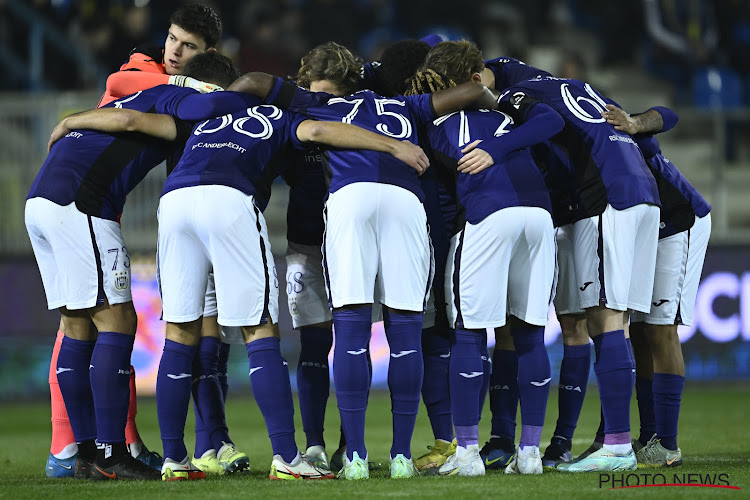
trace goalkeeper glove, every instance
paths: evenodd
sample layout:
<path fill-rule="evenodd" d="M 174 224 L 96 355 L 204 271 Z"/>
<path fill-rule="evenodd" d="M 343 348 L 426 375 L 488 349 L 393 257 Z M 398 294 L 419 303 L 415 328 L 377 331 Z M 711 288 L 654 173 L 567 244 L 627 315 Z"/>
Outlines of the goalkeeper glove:
<path fill-rule="evenodd" d="M 207 93 L 224 90 L 223 88 L 217 85 L 197 80 L 188 76 L 178 75 L 174 75 L 169 78 L 168 83 L 174 85 L 196 89 L 201 93 Z"/>

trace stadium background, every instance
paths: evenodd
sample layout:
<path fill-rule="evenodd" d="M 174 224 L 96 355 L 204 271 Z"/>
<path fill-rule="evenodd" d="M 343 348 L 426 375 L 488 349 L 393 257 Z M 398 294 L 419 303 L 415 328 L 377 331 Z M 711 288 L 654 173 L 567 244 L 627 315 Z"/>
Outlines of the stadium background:
<path fill-rule="evenodd" d="M 675 108 L 682 119 L 675 130 L 660 138 L 666 154 L 713 205 L 713 232 L 696 305 L 694 327 L 681 330 L 688 381 L 750 380 L 750 200 L 745 194 L 750 186 L 750 148 L 746 142 L 750 120 L 750 3 L 726 0 L 688 2 L 564 0 L 463 0 L 458 8 L 455 2 L 432 0 L 264 0 L 203 2 L 215 7 L 226 24 L 219 50 L 235 59 L 243 71 L 262 70 L 281 75 L 294 74 L 301 55 L 318 43 L 332 39 L 354 48 L 365 60 L 376 60 L 381 49 L 392 41 L 435 33 L 451 39 L 467 38 L 477 42 L 487 58 L 508 55 L 560 75 L 585 79 L 629 110 L 637 111 L 659 103 Z M 0 131 L 0 400 L 45 397 L 50 355 L 59 315 L 46 310 L 44 294 L 23 223 L 24 199 L 45 156 L 48 134 L 63 115 L 95 106 L 107 75 L 119 67 L 132 47 L 143 41 L 164 42 L 169 14 L 180 2 L 147 1 L 6 0 L 0 3 Z M 163 340 L 164 323 L 159 320 L 160 305 L 153 274 L 157 205 L 165 170 L 157 167 L 129 197 L 121 225 L 133 262 L 133 293 L 140 324 L 133 358 L 142 395 L 152 391 Z M 279 181 L 266 214 L 280 278 L 284 273 L 286 187 Z M 297 366 L 298 336 L 290 327 L 283 280 L 280 287 L 282 350 L 291 367 Z M 374 386 L 384 388 L 388 354 L 381 325 L 373 326 Z M 233 349 L 230 368 L 231 386 L 249 388 L 245 349 Z M 682 40 L 695 51 L 690 55 L 670 54 L 662 44 L 665 33 L 682 29 L 689 39 Z M 558 373 L 563 348 L 554 314 L 546 335 L 554 372 Z M 663 24 L 646 14 L 652 4 L 666 8 Z M 697 8 L 683 11 L 679 6 L 689 4 Z"/>

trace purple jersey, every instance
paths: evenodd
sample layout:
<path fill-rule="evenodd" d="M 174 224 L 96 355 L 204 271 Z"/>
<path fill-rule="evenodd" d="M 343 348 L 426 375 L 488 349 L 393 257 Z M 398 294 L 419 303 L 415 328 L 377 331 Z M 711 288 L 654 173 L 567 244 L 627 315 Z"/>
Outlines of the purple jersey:
<path fill-rule="evenodd" d="M 194 128 L 179 162 L 164 184 L 162 195 L 176 189 L 201 185 L 225 185 L 254 196 L 256 204 L 263 211 L 270 197 L 270 185 L 274 178 L 280 173 L 282 166 L 276 155 L 291 140 L 296 147 L 302 148 L 296 137 L 296 128 L 305 118 L 299 114 L 283 111 L 273 106 L 260 105 L 201 122 Z"/>
<path fill-rule="evenodd" d="M 339 121 L 357 125 L 362 128 L 400 140 L 407 140 L 417 145 L 417 126 L 426 123 L 435 117 L 430 94 L 384 98 L 366 90 L 344 97 L 339 97 L 324 93 L 311 92 L 278 79 L 266 102 L 325 121 Z M 345 150 L 331 149 L 328 154 L 331 173 L 329 192 L 334 192 L 351 183 L 370 182 L 396 185 L 412 192 L 422 201 L 424 197 L 416 171 L 390 154 L 367 150 Z"/>
<path fill-rule="evenodd" d="M 283 163 L 288 166 L 281 176 L 290 187 L 287 211 L 287 241 L 304 245 L 322 245 L 323 241 L 324 225 L 323 210 L 328 189 L 325 170 L 326 160 L 323 152 L 317 148 L 302 151 L 298 150 L 291 150 L 289 155 L 283 159 Z"/>
<path fill-rule="evenodd" d="M 551 212 L 550 198 L 545 183 L 543 175 L 537 167 L 528 148 L 510 151 L 501 158 L 495 158 L 495 165 L 475 175 L 459 173 L 457 180 L 457 195 L 466 212 L 466 220 L 475 225 L 491 214 L 505 208 L 516 206 L 539 207 Z M 513 118 L 507 114 L 497 111 L 479 110 L 454 113 L 434 120 L 428 127 L 429 140 L 433 153 L 440 163 L 455 171 L 457 162 L 463 155 L 461 151 L 466 145 L 478 139 L 484 140 L 510 133 L 515 127 Z"/>
<path fill-rule="evenodd" d="M 689 182 L 669 159 L 663 156 L 657 140 L 649 136 L 636 136 L 636 140 L 644 155 L 657 183 L 662 204 L 660 214 L 660 225 L 659 238 L 661 239 L 690 229 L 694 223 L 696 217 L 704 217 L 710 212 L 711 207 L 697 190 Z"/>
<path fill-rule="evenodd" d="M 193 124 L 182 120 L 200 119 L 202 114 L 239 106 L 257 99 L 242 94 L 228 93 L 220 98 L 204 96 L 192 89 L 168 85 L 161 85 L 109 103 L 106 107 L 132 109 L 144 112 L 168 113 L 175 115 L 178 133 L 177 140 L 171 142 L 157 139 L 138 133 L 121 133 L 111 134 L 88 130 L 72 131 L 54 145 L 32 186 L 28 198 L 42 197 L 62 206 L 75 202 L 80 211 L 92 216 L 116 221 L 123 210 L 126 196 L 145 176 L 148 172 L 182 146 L 189 135 Z"/>
<path fill-rule="evenodd" d="M 526 80 L 534 78 L 552 76 L 550 73 L 541 69 L 527 65 L 523 62 L 514 58 L 504 57 L 500 57 L 495 59 L 485 61 L 485 66 L 493 71 L 495 78 L 494 88 L 498 90 L 503 90 L 506 88 Z"/>
<path fill-rule="evenodd" d="M 380 62 L 376 61 L 372 62 L 368 62 L 363 65 L 360 76 L 359 89 L 362 90 L 371 90 L 375 92 L 382 92 L 381 85 L 378 75 L 378 69 L 380 66 Z"/>
<path fill-rule="evenodd" d="M 506 107 L 512 106 L 527 96 L 535 97 L 557 111 L 565 121 L 564 129 L 548 141 L 550 149 L 571 175 L 575 188 L 574 202 L 570 208 L 573 221 L 601 214 L 608 204 L 619 211 L 645 202 L 660 206 L 660 202 L 656 182 L 635 141 L 627 133 L 616 131 L 601 115 L 607 101 L 588 84 L 577 80 L 543 77 L 525 81 L 509 88 L 500 96 Z"/>

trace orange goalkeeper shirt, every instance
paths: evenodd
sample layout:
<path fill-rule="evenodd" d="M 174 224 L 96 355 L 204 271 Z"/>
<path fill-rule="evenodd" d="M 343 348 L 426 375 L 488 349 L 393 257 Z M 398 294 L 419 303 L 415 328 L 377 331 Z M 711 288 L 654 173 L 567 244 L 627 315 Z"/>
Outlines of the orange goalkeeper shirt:
<path fill-rule="evenodd" d="M 120 70 L 110 75 L 107 80 L 105 91 L 96 107 L 101 107 L 122 97 L 127 96 L 142 90 L 169 83 L 170 75 L 166 74 L 165 66 L 162 61 L 162 48 L 151 45 L 143 45 L 135 48 L 131 53 L 128 61 L 120 67 Z"/>

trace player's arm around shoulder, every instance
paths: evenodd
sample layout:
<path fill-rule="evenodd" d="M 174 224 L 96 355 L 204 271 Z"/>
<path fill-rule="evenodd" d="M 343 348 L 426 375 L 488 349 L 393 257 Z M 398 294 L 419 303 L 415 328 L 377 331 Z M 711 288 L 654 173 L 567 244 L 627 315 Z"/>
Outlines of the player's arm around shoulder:
<path fill-rule="evenodd" d="M 429 160 L 421 147 L 408 141 L 400 141 L 362 128 L 354 125 L 336 122 L 309 120 L 304 120 L 297 125 L 296 134 L 298 139 L 302 142 L 312 142 L 342 149 L 359 149 L 379 151 L 390 154 L 408 165 L 419 173 L 423 173 L 429 166 Z"/>
<path fill-rule="evenodd" d="M 606 104 L 606 110 L 601 114 L 611 126 L 612 124 L 616 130 L 625 132 L 630 135 L 643 134 L 653 134 L 667 131 L 674 127 L 678 120 L 677 114 L 671 109 L 659 106 L 653 107 L 642 113 L 630 115 L 620 108 L 612 104 Z"/>
<path fill-rule="evenodd" d="M 497 109 L 497 92 L 490 89 L 480 83 L 474 82 L 468 82 L 457 86 L 438 91 L 432 94 L 431 101 L 431 105 L 437 117 L 464 109 Z"/>
<path fill-rule="evenodd" d="M 276 77 L 267 73 L 259 72 L 250 72 L 244 74 L 232 83 L 226 90 L 248 93 L 264 99 L 266 99 L 277 84 Z M 267 98 L 267 102 L 272 103 Z"/>
<path fill-rule="evenodd" d="M 521 109 L 519 110 L 505 102 L 501 104 L 500 109 L 504 109 L 511 113 L 517 124 L 513 129 L 484 141 L 476 140 L 462 148 L 463 157 L 458 161 L 458 171 L 462 173 L 476 174 L 501 161 L 508 153 L 545 141 L 561 131 L 566 123 L 560 114 L 548 105 L 538 101 L 533 101 L 531 105 L 520 104 Z"/>
<path fill-rule="evenodd" d="M 164 140 L 174 140 L 177 136 L 177 128 L 173 117 L 165 114 L 145 113 L 134 110 L 118 108 L 100 108 L 68 116 L 61 121 L 52 132 L 48 145 L 48 152 L 53 144 L 73 130 L 85 129 L 108 133 L 127 132 L 139 132 Z"/>

